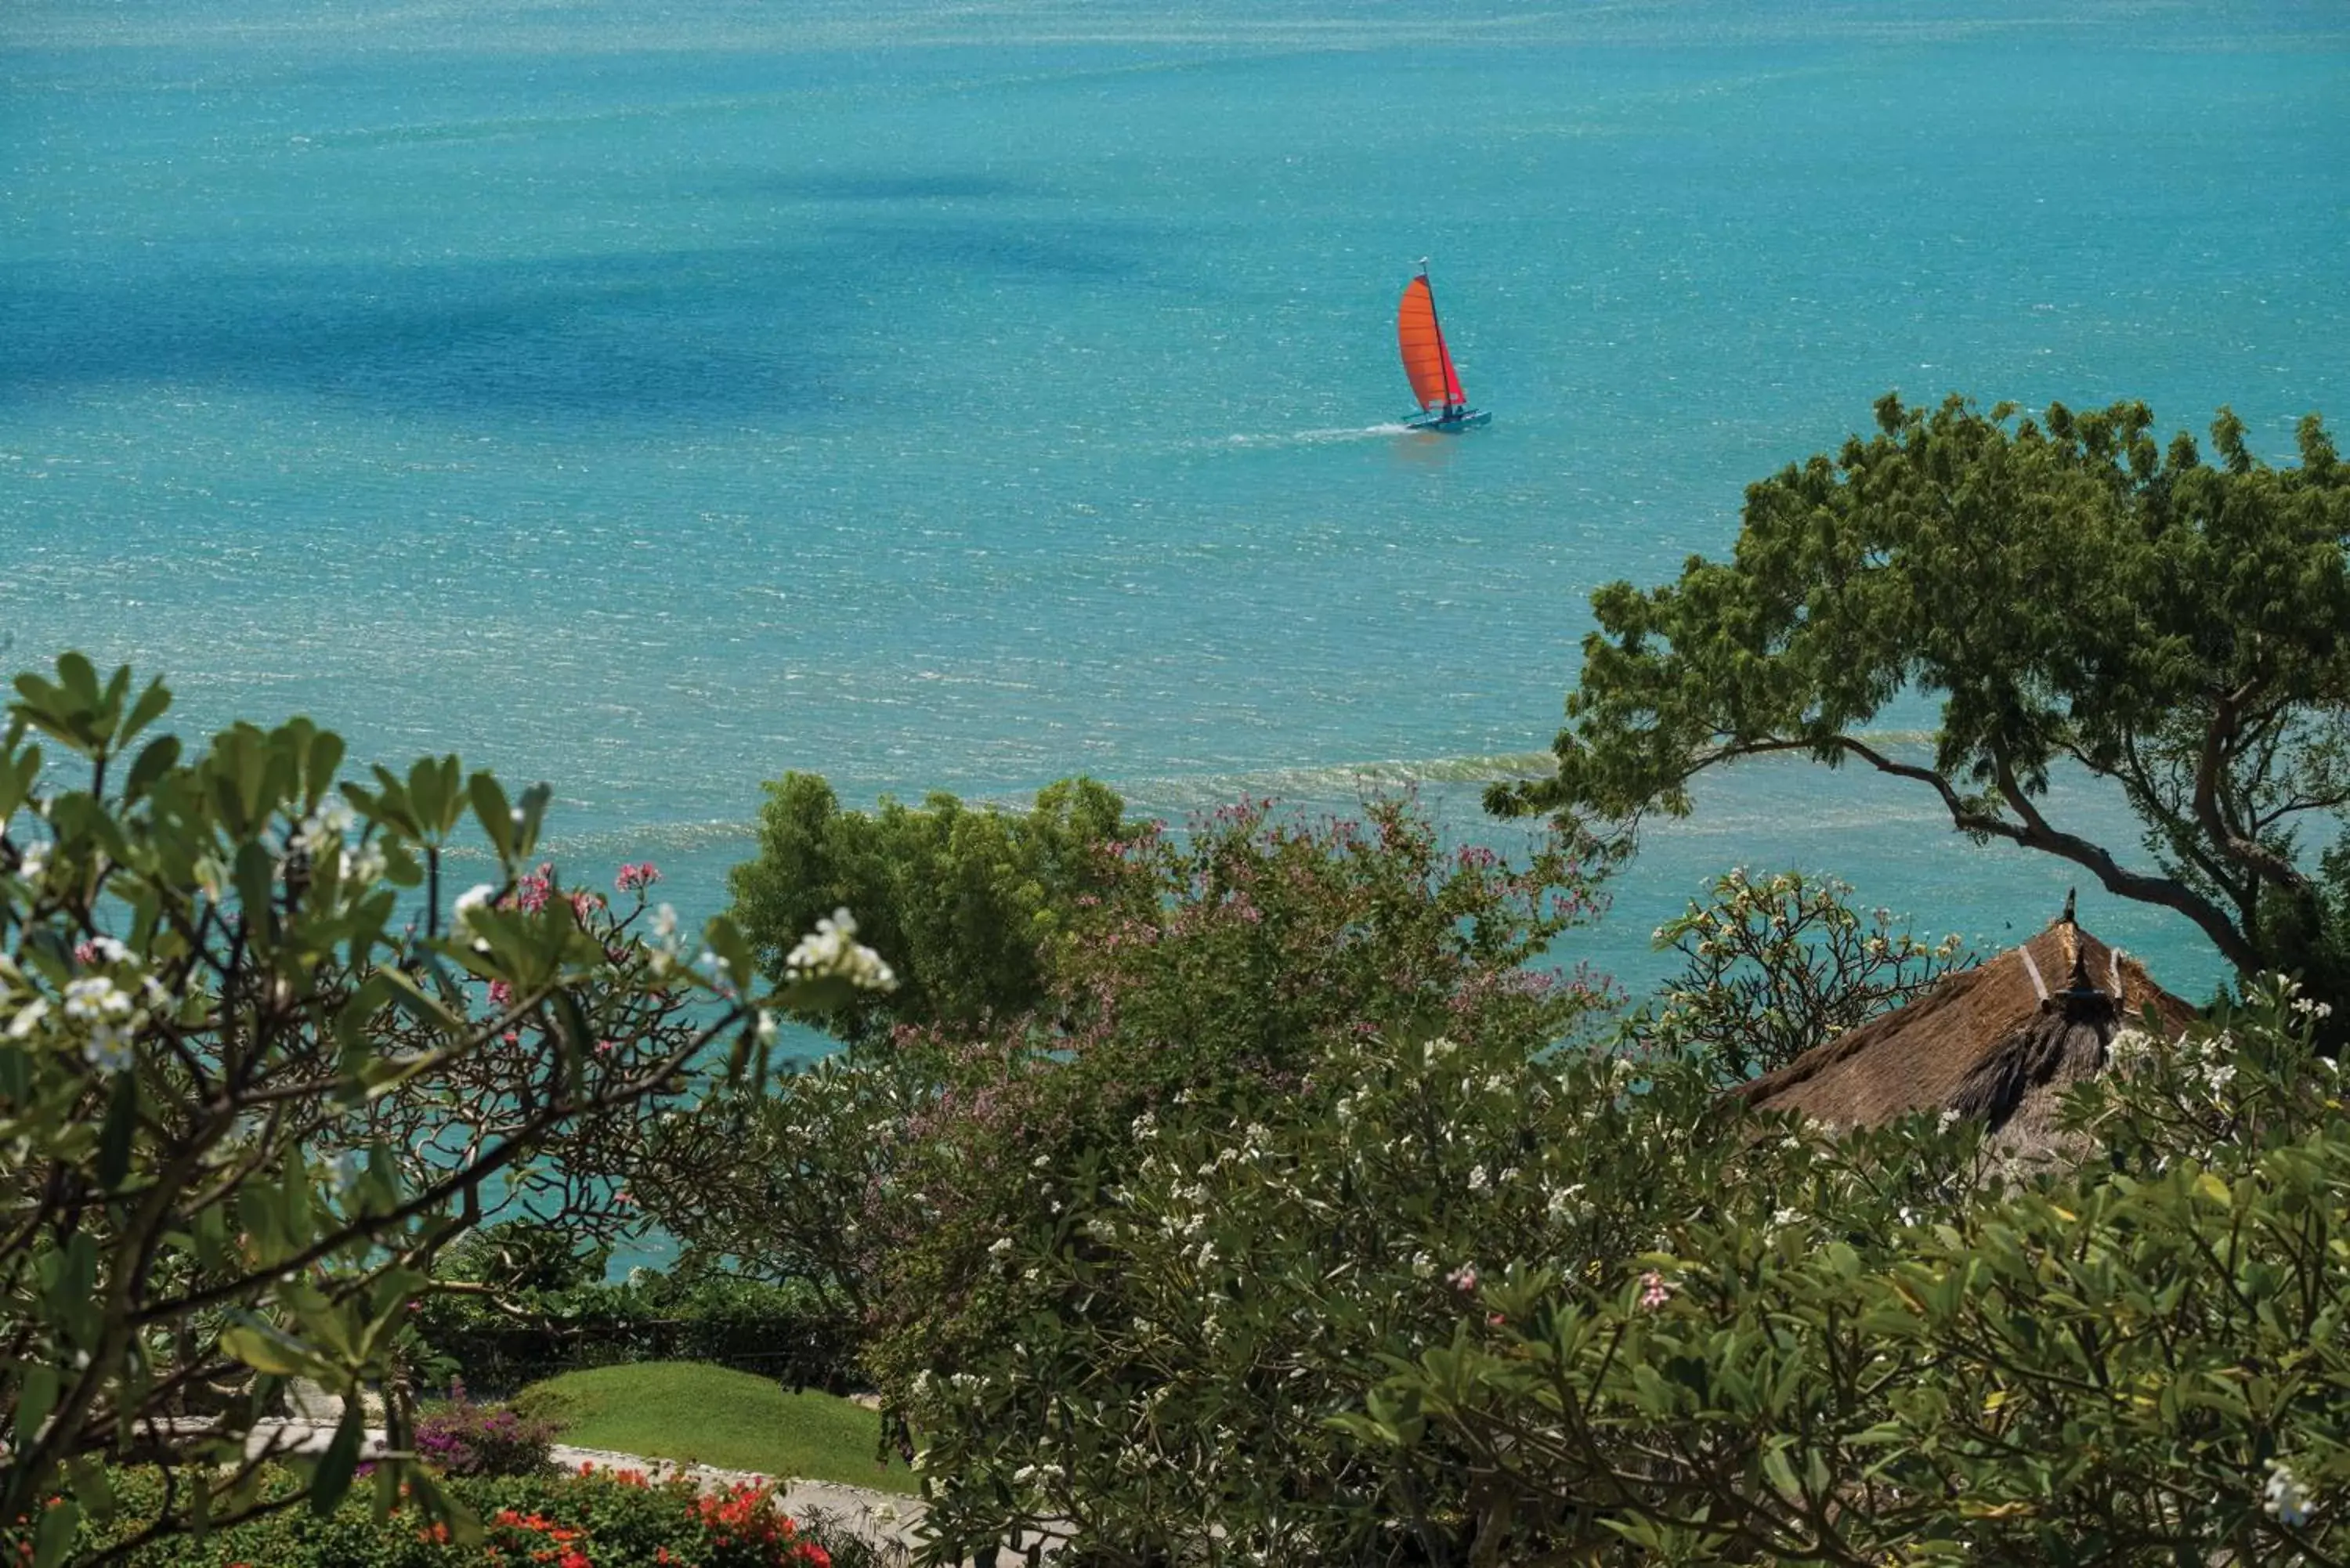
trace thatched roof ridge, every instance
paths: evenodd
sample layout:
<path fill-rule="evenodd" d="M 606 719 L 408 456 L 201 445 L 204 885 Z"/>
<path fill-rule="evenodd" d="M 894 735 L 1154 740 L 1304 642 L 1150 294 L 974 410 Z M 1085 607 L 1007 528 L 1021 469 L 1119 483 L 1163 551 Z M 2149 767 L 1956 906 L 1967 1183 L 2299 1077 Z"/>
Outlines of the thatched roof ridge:
<path fill-rule="evenodd" d="M 2138 962 L 2062 917 L 2029 941 L 1975 968 L 1954 973 L 1918 1000 L 1809 1050 L 1788 1064 L 1731 1091 L 1756 1108 L 1796 1112 L 1835 1125 L 1876 1124 L 1918 1110 L 1949 1109 L 1984 1117 L 1997 1131 L 2042 1090 L 2084 1077 L 2103 1066 L 2107 1041 L 2150 1005 L 2167 1034 L 2176 1037 L 2196 1017 L 2196 1008 L 2160 987 Z"/>

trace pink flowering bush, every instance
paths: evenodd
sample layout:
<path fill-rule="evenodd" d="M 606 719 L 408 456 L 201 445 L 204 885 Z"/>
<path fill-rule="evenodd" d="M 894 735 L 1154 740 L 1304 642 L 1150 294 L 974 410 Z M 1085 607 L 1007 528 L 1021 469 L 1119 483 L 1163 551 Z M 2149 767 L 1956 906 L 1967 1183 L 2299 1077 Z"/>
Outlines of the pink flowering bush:
<path fill-rule="evenodd" d="M 415 1422 L 412 1445 L 419 1457 L 445 1474 L 470 1476 L 524 1476 L 543 1473 L 551 1465 L 550 1449 L 560 1428 L 544 1415 L 527 1414 L 505 1404 L 477 1405 L 468 1396 L 462 1381 L 453 1381 L 446 1402 L 420 1411 Z"/>
<path fill-rule="evenodd" d="M 1165 1436 L 1164 1465 L 1133 1482 L 1204 1516 L 1234 1496 L 1267 1497 L 1327 1449 L 1315 1419 L 1297 1417 L 1373 1367 L 1386 1331 L 1315 1321 L 1310 1300 L 1270 1282 L 1261 1303 L 1302 1368 L 1270 1411 L 1250 1404 L 1264 1379 L 1243 1369 L 1267 1342 L 1241 1335 L 1222 1349 L 1196 1338 L 1202 1280 L 1252 1270 L 1250 1236 L 1293 1235 L 1310 1251 L 1342 1209 L 1311 1203 L 1313 1179 L 1285 1189 L 1303 1208 L 1185 1203 L 1144 1255 L 1099 1229 L 1171 1184 L 1215 1191 L 1242 1143 L 1274 1162 L 1303 1128 L 1326 1129 L 1368 1073 L 1405 1070 L 1402 1054 L 1476 1062 L 1512 1085 L 1600 1012 L 1607 991 L 1589 976 L 1544 966 L 1551 944 L 1595 909 L 1592 884 L 1565 846 L 1537 837 L 1521 858 L 1446 845 L 1409 801 L 1373 801 L 1358 818 L 1308 820 L 1251 799 L 1174 834 L 1149 828 L 1108 847 L 1136 876 L 1075 923 L 1045 1006 L 1018 1028 L 979 1039 L 907 1032 L 891 1043 L 895 1059 L 931 1063 L 939 1085 L 906 1127 L 858 1222 L 875 1237 L 881 1308 L 868 1364 L 931 1444 L 925 1461 L 938 1504 L 968 1549 L 992 1531 L 1086 1507 L 1138 1457 L 1076 1442 L 1060 1401 L 1106 1402 L 1100 1420 Z M 1444 1200 L 1382 1183 L 1360 1194 L 1415 1242 L 1389 1264 L 1410 1282 L 1404 1301 L 1384 1296 L 1377 1315 L 1442 1324 L 1475 1304 L 1483 1244 Z M 1456 1188 L 1471 1209 L 1493 1203 L 1513 1151 L 1481 1171 L 1460 1160 Z M 1250 1537 L 1253 1551 L 1338 1550 L 1330 1539 Z M 1301 1254 L 1284 1254 L 1268 1282 L 1321 1275 Z M 1144 1557 L 1164 1519 L 1113 1540 Z"/>
<path fill-rule="evenodd" d="M 939 1030 L 901 1032 L 889 1045 L 894 1059 L 927 1064 L 938 1087 L 907 1127 L 887 1181 L 873 1182 L 861 1224 L 886 1272 L 870 1362 L 886 1389 L 904 1390 L 920 1371 L 946 1372 L 992 1350 L 1016 1300 L 989 1249 L 1038 1214 L 1066 1213 L 1079 1192 L 1130 1168 L 1143 1152 L 1134 1126 L 1178 1101 L 1226 1110 L 1269 1093 L 1305 1106 L 1326 1106 L 1345 1085 L 1330 1064 L 1365 1039 L 1431 1026 L 1531 1054 L 1573 1031 L 1602 1003 L 1605 991 L 1588 977 L 1543 966 L 1550 943 L 1596 909 L 1592 882 L 1564 846 L 1537 837 L 1521 864 L 1475 846 L 1449 847 L 1409 800 L 1373 800 L 1357 818 L 1309 819 L 1257 799 L 1234 804 L 1177 835 L 1151 826 L 1098 850 L 1120 868 L 1100 879 L 1114 891 L 1075 917 L 1042 1005 L 1029 1016 L 982 1035 Z"/>

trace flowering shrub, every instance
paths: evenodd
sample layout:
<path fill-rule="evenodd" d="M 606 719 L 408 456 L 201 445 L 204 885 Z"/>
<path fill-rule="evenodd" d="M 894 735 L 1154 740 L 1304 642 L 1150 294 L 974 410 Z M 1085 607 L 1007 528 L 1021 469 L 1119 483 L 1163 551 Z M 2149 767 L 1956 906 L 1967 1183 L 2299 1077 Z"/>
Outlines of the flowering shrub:
<path fill-rule="evenodd" d="M 286 1510 L 196 1539 L 182 1538 L 133 1547 L 119 1561 L 136 1568 L 482 1568 L 485 1563 L 552 1568 L 895 1568 L 905 1554 L 826 1521 L 792 1519 L 779 1511 L 774 1486 L 748 1481 L 706 1496 L 682 1479 L 655 1484 L 641 1472 L 596 1470 L 529 1478 L 469 1478 L 449 1481 L 451 1495 L 484 1521 L 484 1539 L 467 1546 L 448 1527 L 405 1503 L 379 1519 L 367 1502 L 355 1499 L 322 1518 L 305 1509 Z M 102 1527 L 84 1521 L 73 1546 L 77 1563 L 102 1554 L 162 1503 L 160 1479 L 152 1470 L 116 1470 L 109 1480 L 122 1506 L 115 1520 Z M 280 1501 L 299 1497 L 296 1478 L 273 1470 L 264 1480 L 268 1495 Z"/>
<path fill-rule="evenodd" d="M 944 1373 L 1002 1342 L 1012 1301 L 993 1248 L 1014 1227 L 1066 1211 L 1081 1183 L 1106 1181 L 1139 1158 L 1138 1119 L 1186 1094 L 1209 1107 L 1259 1095 L 1327 1096 L 1329 1053 L 1431 1018 L 1457 1034 L 1539 1051 L 1578 1025 L 1602 1001 L 1589 978 L 1537 967 L 1550 942 L 1595 909 L 1591 881 L 1561 845 L 1538 837 L 1516 864 L 1481 846 L 1448 846 L 1409 801 L 1374 801 L 1358 820 L 1305 821 L 1250 799 L 1199 822 L 1180 837 L 1150 825 L 1068 844 L 1056 871 L 1049 981 L 1030 1012 L 977 1029 L 963 1020 L 900 1030 L 783 1079 L 764 1096 L 714 1096 L 695 1116 L 664 1127 L 631 1183 L 688 1245 L 688 1258 L 824 1291 L 868 1339 L 868 1363 L 886 1390 L 905 1391 L 917 1372 Z"/>
<path fill-rule="evenodd" d="M 1143 1155 L 1123 1173 L 1096 1167 L 1060 1215 L 1032 1214 L 1001 1237 L 991 1285 L 1008 1301 L 1001 1343 L 952 1372 L 917 1379 L 933 1528 L 966 1552 L 1012 1528 L 1071 1531 L 1108 1561 L 1468 1562 L 1484 1521 L 1486 1487 L 1465 1441 L 1422 1428 L 1404 1451 L 1330 1422 L 1404 1365 L 1468 1332 L 1503 1333 L 1495 1302 L 1527 1260 L 1540 1260 L 1594 1296 L 1652 1314 L 1669 1310 L 1682 1287 L 1651 1261 L 1669 1228 L 1693 1212 L 1721 1212 L 1774 1248 L 1814 1245 L 1853 1153 L 1797 1128 L 1757 1144 L 1731 1135 L 1705 1072 L 1684 1061 L 1640 1066 L 1586 1051 L 1541 1052 L 1512 1040 L 1383 1034 L 1334 1046 L 1305 1092 L 1263 1092 L 1234 1102 L 1180 1096 L 1134 1128 Z M 1902 1212 L 1969 1188 L 1963 1134 L 1926 1122 L 1878 1159 L 1866 1200 L 1843 1199 L 1837 1227 L 1892 1234 Z"/>
<path fill-rule="evenodd" d="M 809 1568 L 831 1568 L 831 1555 L 820 1543 L 802 1539 L 797 1525 L 775 1508 L 773 1489 L 762 1482 L 736 1483 L 717 1493 L 698 1497 L 692 1508 L 711 1548 L 710 1562 L 723 1568 L 763 1568 L 765 1564 L 805 1563 Z"/>
<path fill-rule="evenodd" d="M 855 994 L 857 976 L 829 972 L 759 989 L 748 942 L 724 919 L 691 942 L 669 908 L 611 907 L 599 896 L 565 888 L 534 854 L 553 791 L 542 784 L 518 795 L 449 755 L 346 779 L 342 741 L 301 718 L 270 730 L 236 723 L 196 749 L 151 729 L 169 711 L 169 691 L 66 654 L 48 677 L 20 675 L 0 752 L 0 1193 L 12 1219 L 0 1250 L 9 1350 L 0 1368 L 0 1521 L 40 1519 L 23 1542 L 36 1568 L 60 1563 L 85 1511 L 110 1507 L 98 1457 L 133 1446 L 185 1471 L 155 1530 L 230 1523 L 257 1507 L 263 1454 L 244 1440 L 289 1376 L 307 1377 L 347 1398 L 343 1423 L 306 1470 L 315 1507 L 330 1511 L 353 1483 L 363 1436 L 361 1386 L 385 1386 L 393 1450 L 412 1437 L 403 1373 L 409 1314 L 447 1247 L 505 1204 L 561 1215 L 582 1232 L 630 1223 L 603 1175 L 639 1137 L 646 1106 L 683 1094 L 687 1066 L 708 1059 L 738 1081 L 757 1077 L 780 1011 L 810 1012 Z M 380 1470 L 464 1535 L 474 1530 L 429 1471 L 394 1459 Z M 451 898 L 444 881 L 463 855 L 491 877 Z"/>
<path fill-rule="evenodd" d="M 1111 882 L 1125 892 L 1083 911 L 1060 953 L 1045 1012 L 983 1041 L 902 1033 L 891 1045 L 900 1058 L 934 1064 L 940 1086 L 895 1142 L 895 1166 L 868 1186 L 859 1223 L 873 1241 L 884 1288 L 871 1364 L 884 1390 L 903 1392 L 918 1372 L 946 1373 L 997 1353 L 1020 1299 L 997 1244 L 1035 1223 L 1068 1223 L 1092 1193 L 1133 1171 L 1149 1148 L 1137 1129 L 1186 1100 L 1230 1137 L 1241 1107 L 1270 1095 L 1298 1106 L 1326 1107 L 1345 1079 L 1330 1064 L 1379 1033 L 1432 1026 L 1523 1054 L 1544 1049 L 1592 1015 L 1603 996 L 1589 978 L 1538 966 L 1553 940 L 1596 909 L 1590 881 L 1563 846 L 1539 838 L 1518 864 L 1479 846 L 1449 846 L 1409 800 L 1371 801 L 1359 819 L 1306 820 L 1257 798 L 1222 809 L 1179 838 L 1154 827 L 1109 848 L 1128 869 Z"/>
<path fill-rule="evenodd" d="M 470 1476 L 525 1476 L 541 1473 L 550 1466 L 550 1449 L 559 1427 L 543 1415 L 525 1414 L 508 1406 L 477 1404 L 470 1399 L 462 1382 L 453 1382 L 447 1402 L 421 1411 L 414 1424 L 413 1445 L 416 1455 L 445 1474 Z"/>
<path fill-rule="evenodd" d="M 1475 1548 L 1498 1557 L 1701 1563 L 2320 1563 L 2340 1561 L 2350 1534 L 2350 1350 L 2334 1327 L 2350 1315 L 2350 1137 L 2339 1065 L 2311 1049 L 2320 1008 L 2274 983 L 2178 1045 L 2125 1035 L 2117 1071 L 2073 1090 L 2067 1128 L 2098 1146 L 2079 1167 L 2010 1183 L 1981 1155 L 1950 1168 L 1956 1183 L 1933 1204 L 1885 1210 L 1886 1177 L 1937 1138 L 1924 1125 L 1814 1146 L 1835 1170 L 1809 1204 L 1758 1222 L 1756 1199 L 1733 1194 L 1653 1213 L 1658 1233 L 1639 1259 L 1654 1284 L 1610 1284 L 1535 1249 L 1492 1272 L 1449 1339 L 1424 1347 L 1341 1423 L 1395 1465 L 1387 1501 L 1416 1521 L 1415 1477 L 1430 1462 L 1475 1477 L 1488 1511 L 1474 1523 Z"/>
<path fill-rule="evenodd" d="M 1650 1052 L 1694 1054 L 1725 1082 L 1742 1081 L 1784 1065 L 1804 1051 L 1927 991 L 1965 961 L 1957 934 L 1930 945 L 1895 927 L 1892 912 L 1881 907 L 1865 917 L 1851 905 L 1852 887 L 1837 878 L 1784 871 L 1760 877 L 1736 867 L 1716 878 L 1704 902 L 1691 901 L 1684 914 L 1659 928 L 1655 943 L 1682 954 L 1684 969 L 1663 986 L 1656 1002 L 1626 1023 L 1627 1034 Z"/>

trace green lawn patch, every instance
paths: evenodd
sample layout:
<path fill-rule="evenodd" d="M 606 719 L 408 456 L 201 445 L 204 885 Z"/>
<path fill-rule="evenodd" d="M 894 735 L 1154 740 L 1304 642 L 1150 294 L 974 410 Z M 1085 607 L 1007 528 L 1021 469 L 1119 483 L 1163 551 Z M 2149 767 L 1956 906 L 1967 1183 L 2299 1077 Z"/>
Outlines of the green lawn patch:
<path fill-rule="evenodd" d="M 558 1442 L 765 1474 L 825 1480 L 912 1494 L 914 1474 L 896 1459 L 884 1468 L 873 1459 L 879 1428 L 873 1412 L 841 1397 L 813 1391 L 795 1394 L 759 1376 L 705 1364 L 665 1361 L 569 1372 L 533 1386 L 525 1395 L 534 1403 L 543 1400 L 564 1425 Z"/>

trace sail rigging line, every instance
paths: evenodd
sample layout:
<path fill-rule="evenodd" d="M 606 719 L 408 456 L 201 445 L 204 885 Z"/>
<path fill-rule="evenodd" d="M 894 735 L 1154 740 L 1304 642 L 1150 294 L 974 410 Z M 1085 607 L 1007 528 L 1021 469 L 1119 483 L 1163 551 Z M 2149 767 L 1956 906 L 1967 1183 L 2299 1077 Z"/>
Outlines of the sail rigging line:
<path fill-rule="evenodd" d="M 1429 292 L 1429 308 L 1445 384 L 1445 410 L 1448 416 L 1465 410 L 1467 400 L 1440 326 L 1440 317 L 1437 309 L 1431 283 Z"/>

